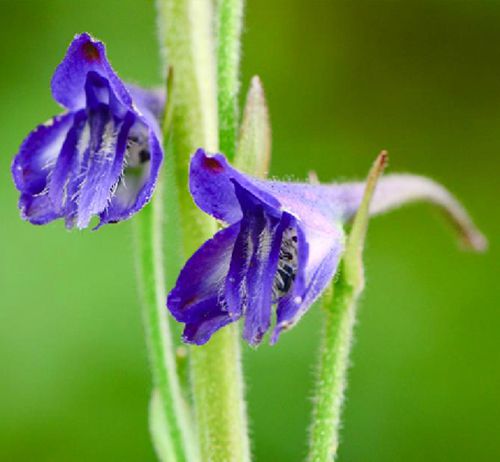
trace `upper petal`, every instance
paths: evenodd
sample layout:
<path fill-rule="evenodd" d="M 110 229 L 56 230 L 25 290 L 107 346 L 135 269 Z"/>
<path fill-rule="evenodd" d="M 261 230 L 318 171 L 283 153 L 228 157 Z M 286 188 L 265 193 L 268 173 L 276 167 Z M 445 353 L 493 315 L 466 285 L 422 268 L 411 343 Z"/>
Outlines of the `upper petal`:
<path fill-rule="evenodd" d="M 71 110 L 81 109 L 86 105 L 85 84 L 88 73 L 92 71 L 108 80 L 111 90 L 119 101 L 128 108 L 132 110 L 132 100 L 128 91 L 107 60 L 104 43 L 92 38 L 87 32 L 76 36 L 70 45 L 64 58 L 57 68 L 52 78 L 51 85 L 53 97 L 62 105 Z"/>
<path fill-rule="evenodd" d="M 146 89 L 132 84 L 127 84 L 126 86 L 132 98 L 135 107 L 141 115 L 142 114 L 148 125 L 155 128 L 156 135 L 160 138 L 160 130 L 159 123 L 162 119 L 166 101 L 166 92 L 161 88 Z"/>
<path fill-rule="evenodd" d="M 253 183 L 251 179 L 231 167 L 224 156 L 220 154 L 208 155 L 203 149 L 199 149 L 192 157 L 190 167 L 190 191 L 196 203 L 202 210 L 218 219 L 231 223 L 239 221 L 243 215 L 240 203 L 235 193 L 234 182 L 250 192 L 264 204 L 270 207 L 279 209 L 280 204 L 273 196 L 268 194 L 264 189 Z"/>
<path fill-rule="evenodd" d="M 235 193 L 234 183 L 238 183 L 243 188 L 259 199 L 268 210 L 275 209 L 277 214 L 286 211 L 305 223 L 326 233 L 331 232 L 333 224 L 341 215 L 336 212 L 335 201 L 331 203 L 328 192 L 324 187 L 307 184 L 279 182 L 258 179 L 241 173 L 232 167 L 222 154 L 210 155 L 200 148 L 194 155 L 191 161 L 190 172 L 190 188 L 192 196 L 199 207 L 216 218 L 232 224 L 241 219 L 242 211 Z"/>

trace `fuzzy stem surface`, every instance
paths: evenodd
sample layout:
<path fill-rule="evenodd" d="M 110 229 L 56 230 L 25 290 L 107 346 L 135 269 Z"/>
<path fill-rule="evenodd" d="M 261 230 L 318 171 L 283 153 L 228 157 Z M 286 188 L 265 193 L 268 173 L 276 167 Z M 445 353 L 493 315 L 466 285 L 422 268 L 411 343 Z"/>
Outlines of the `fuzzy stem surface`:
<path fill-rule="evenodd" d="M 236 137 L 238 122 L 239 69 L 243 12 L 244 5 L 242 0 L 218 0 L 217 35 L 217 68 L 218 90 L 219 136 L 220 149 L 231 161 L 234 157 L 236 148 Z"/>
<path fill-rule="evenodd" d="M 164 38 L 165 53 L 175 76 L 173 92 L 174 103 L 172 135 L 176 182 L 179 186 L 178 197 L 184 259 L 191 254 L 204 242 L 218 230 L 215 221 L 199 211 L 193 202 L 188 190 L 188 170 L 190 157 L 199 146 L 213 152 L 217 150 L 219 137 L 218 124 L 215 48 L 213 26 L 212 0 L 158 0 L 161 34 Z M 194 346 L 189 348 L 190 377 L 201 460 L 205 462 L 246 462 L 249 457 L 240 355 L 240 346 L 236 326 L 229 326 L 219 332 L 205 346 Z M 225 95 L 235 94 L 227 84 Z M 238 65 L 237 60 L 229 59 L 230 65 Z M 224 102 L 224 107 L 234 106 Z M 234 75 L 233 71 L 229 69 L 227 73 Z"/>
<path fill-rule="evenodd" d="M 151 202 L 136 218 L 134 230 L 137 253 L 137 271 L 139 287 L 142 295 L 143 313 L 149 356 L 153 377 L 153 384 L 157 394 L 155 409 L 164 423 L 163 432 L 152 431 L 155 447 L 159 452 L 163 448 L 169 452 L 159 454 L 160 459 L 175 462 L 190 462 L 195 459 L 188 440 L 191 431 L 185 403 L 180 391 L 170 329 L 165 308 L 165 289 L 164 284 L 165 276 L 163 268 L 162 227 L 163 222 L 162 185 L 161 179 L 157 186 L 155 196 Z"/>
<path fill-rule="evenodd" d="M 307 462 L 330 462 L 335 460 L 337 453 L 341 412 L 346 383 L 350 352 L 356 315 L 356 302 L 364 286 L 362 254 L 369 217 L 369 208 L 376 184 L 387 162 L 387 152 L 382 152 L 376 160 L 368 176 L 363 198 L 354 219 L 340 267 L 339 277 L 333 286 L 333 295 L 331 290 L 324 295 L 321 302 L 325 312 L 323 332 L 320 348 L 320 354 L 316 390 L 310 434 L 310 447 Z"/>

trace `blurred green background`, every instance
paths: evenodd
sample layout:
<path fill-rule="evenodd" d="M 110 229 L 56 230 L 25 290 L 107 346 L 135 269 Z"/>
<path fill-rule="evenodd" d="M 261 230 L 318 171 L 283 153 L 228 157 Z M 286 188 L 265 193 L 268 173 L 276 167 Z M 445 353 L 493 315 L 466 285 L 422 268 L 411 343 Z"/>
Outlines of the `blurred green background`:
<path fill-rule="evenodd" d="M 301 178 L 313 168 L 324 181 L 364 176 L 376 154 L 385 147 L 391 155 L 390 171 L 410 171 L 428 175 L 444 183 L 461 198 L 490 240 L 490 250 L 485 256 L 458 252 L 451 233 L 429 206 L 413 206 L 371 222 L 366 258 L 367 287 L 361 303 L 344 417 L 339 461 L 500 461 L 500 414 L 498 238 L 500 234 L 498 210 L 500 134 L 500 1 L 349 1 L 253 0 L 248 1 L 243 53 L 243 89 L 255 72 L 262 77 L 270 106 L 274 131 L 272 175 Z M 150 380 L 135 286 L 130 223 L 106 227 L 98 232 L 67 232 L 60 222 L 37 228 L 18 219 L 17 194 L 10 178 L 9 164 L 25 134 L 59 110 L 49 93 L 49 79 L 75 32 L 88 31 L 106 42 L 111 63 L 123 78 L 145 85 L 160 83 L 153 2 L 149 1 L 50 0 L 40 1 L 0 0 L 0 215 L 0 461 L 154 461 L 146 425 Z M 321 315 L 316 307 L 276 346 L 244 351 L 255 459 L 259 462 L 303 460 Z"/>

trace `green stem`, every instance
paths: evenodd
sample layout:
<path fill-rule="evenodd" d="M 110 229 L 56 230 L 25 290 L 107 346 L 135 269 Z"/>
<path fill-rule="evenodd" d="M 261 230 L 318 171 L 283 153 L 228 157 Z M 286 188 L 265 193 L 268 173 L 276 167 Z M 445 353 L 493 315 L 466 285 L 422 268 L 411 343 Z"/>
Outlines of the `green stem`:
<path fill-rule="evenodd" d="M 310 447 L 307 462 L 328 462 L 336 459 L 341 411 L 344 394 L 356 314 L 356 302 L 364 286 L 362 255 L 369 216 L 369 206 L 378 180 L 387 162 L 387 153 L 382 152 L 376 160 L 368 176 L 363 198 L 354 220 L 340 267 L 339 276 L 333 287 L 333 297 L 331 289 L 323 298 L 322 303 L 325 313 L 315 397 L 310 435 Z"/>
<path fill-rule="evenodd" d="M 317 390 L 310 433 L 310 449 L 308 462 L 325 462 L 334 460 L 337 452 L 341 409 L 344 394 L 350 349 L 355 319 L 356 298 L 353 289 L 347 285 L 340 286 L 336 285 L 332 303 L 324 297 L 325 313 L 319 364 L 319 371 L 317 379 Z M 329 309 L 329 305 L 333 305 L 335 309 Z"/>
<path fill-rule="evenodd" d="M 240 353 L 240 338 L 238 325 L 230 325 L 215 334 L 207 344 L 201 347 L 193 348 L 191 360 L 191 368 L 193 384 L 193 392 L 197 414 L 202 460 L 208 462 L 246 462 L 250 460 L 242 376 Z"/>
<path fill-rule="evenodd" d="M 158 0 L 160 24 L 160 29 L 163 35 L 166 55 L 174 73 L 173 146 L 179 197 L 180 222 L 182 233 L 184 256 L 189 256 L 206 240 L 216 232 L 216 222 L 196 209 L 188 190 L 188 167 L 191 154 L 200 146 L 212 152 L 218 148 L 216 73 L 214 54 L 212 0 Z M 249 459 L 244 408 L 242 378 L 238 338 L 235 327 L 227 327 L 212 338 L 206 346 L 190 348 L 191 382 L 202 462 L 243 462 Z"/>
<path fill-rule="evenodd" d="M 164 445 L 154 444 L 157 448 L 161 446 L 169 448 L 168 456 L 172 462 L 190 462 L 194 459 L 189 453 L 189 443 L 188 439 L 191 432 L 185 403 L 182 397 L 177 376 L 175 358 L 173 352 L 172 340 L 165 305 L 165 295 L 163 263 L 162 232 L 163 221 L 162 184 L 160 179 L 156 188 L 155 196 L 149 205 L 136 217 L 134 225 L 137 254 L 138 280 L 141 291 L 144 310 L 144 319 L 154 386 L 159 393 L 162 412 L 167 434 L 163 435 Z M 159 455 L 163 459 L 167 456 Z M 153 437 L 158 438 L 158 434 Z"/>
<path fill-rule="evenodd" d="M 159 25 L 168 64 L 172 68 L 175 82 L 171 96 L 174 100 L 172 127 L 173 159 L 176 182 L 178 186 L 178 200 L 180 215 L 180 223 L 183 235 L 183 252 L 185 257 L 191 255 L 198 246 L 215 232 L 216 224 L 211 218 L 203 214 L 195 207 L 188 188 L 188 170 L 190 158 L 197 148 L 202 147 L 210 151 L 218 150 L 217 106 L 213 30 L 212 32 L 213 14 L 211 0 L 157 0 Z"/>
<path fill-rule="evenodd" d="M 236 136 L 238 121 L 239 66 L 241 45 L 240 40 L 242 28 L 243 0 L 218 0 L 217 59 L 218 95 L 219 137 L 220 149 L 230 160 L 234 158 L 236 147 Z"/>

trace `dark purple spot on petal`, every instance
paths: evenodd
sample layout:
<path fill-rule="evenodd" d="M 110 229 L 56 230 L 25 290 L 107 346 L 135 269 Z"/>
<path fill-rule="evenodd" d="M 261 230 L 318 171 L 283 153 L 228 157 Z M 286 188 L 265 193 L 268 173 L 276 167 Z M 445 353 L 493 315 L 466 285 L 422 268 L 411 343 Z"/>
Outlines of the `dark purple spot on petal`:
<path fill-rule="evenodd" d="M 224 169 L 224 167 L 217 159 L 209 157 L 204 157 L 203 160 L 203 165 L 205 168 L 210 170 L 216 173 L 221 173 Z"/>
<path fill-rule="evenodd" d="M 100 54 L 98 49 L 95 44 L 91 43 L 93 42 L 88 41 L 82 45 L 82 50 L 84 58 L 88 61 L 91 62 L 100 60 Z"/>

